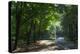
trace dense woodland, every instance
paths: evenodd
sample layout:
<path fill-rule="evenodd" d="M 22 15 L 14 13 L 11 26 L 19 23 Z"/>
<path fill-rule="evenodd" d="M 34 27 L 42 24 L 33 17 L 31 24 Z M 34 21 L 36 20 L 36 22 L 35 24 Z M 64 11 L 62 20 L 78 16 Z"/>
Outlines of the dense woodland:
<path fill-rule="evenodd" d="M 15 1 L 9 3 L 10 13 L 9 11 L 10 15 L 10 32 L 11 34 L 9 36 L 9 52 L 13 52 L 14 51 L 19 52 L 15 50 L 18 50 L 19 47 L 21 52 L 22 49 L 22 53 L 24 51 L 28 52 L 30 51 L 34 51 L 32 50 L 37 51 L 39 47 L 39 49 L 41 49 L 45 47 L 46 48 L 48 47 L 49 45 L 46 47 L 46 44 L 44 43 L 40 43 L 40 41 L 49 40 L 52 42 L 53 42 L 50 46 L 54 46 L 52 47 L 58 46 L 55 44 L 55 40 L 59 37 L 64 37 L 65 41 L 66 39 L 67 44 L 72 43 L 73 43 L 74 47 L 70 49 L 76 49 L 78 48 L 77 44 L 78 46 L 78 9 L 77 5 L 60 4 L 56 4 L 42 3 L 25 2 L 24 2 L 13 2 Z M 56 50 L 58 50 L 57 48 Z M 36 46 L 33 46 L 34 45 Z"/>

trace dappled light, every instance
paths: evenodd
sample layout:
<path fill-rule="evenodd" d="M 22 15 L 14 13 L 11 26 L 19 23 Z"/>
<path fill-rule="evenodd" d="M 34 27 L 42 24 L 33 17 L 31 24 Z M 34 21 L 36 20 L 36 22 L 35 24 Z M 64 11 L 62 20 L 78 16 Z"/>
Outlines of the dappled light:
<path fill-rule="evenodd" d="M 22 2 L 15 2 L 14 1 L 10 2 L 10 6 L 9 4 L 11 10 L 10 13 L 11 14 L 10 17 L 11 15 L 10 20 L 11 20 L 10 23 L 11 23 L 10 28 L 11 32 L 10 32 L 11 34 L 9 40 L 10 45 L 9 47 L 9 51 L 12 52 L 29 52 L 46 51 L 61 50 L 73 49 L 77 49 L 78 45 L 77 47 L 78 41 L 78 37 L 77 32 L 78 34 L 77 29 L 78 29 L 77 26 L 77 5 L 56 4 L 42 3 Z"/>

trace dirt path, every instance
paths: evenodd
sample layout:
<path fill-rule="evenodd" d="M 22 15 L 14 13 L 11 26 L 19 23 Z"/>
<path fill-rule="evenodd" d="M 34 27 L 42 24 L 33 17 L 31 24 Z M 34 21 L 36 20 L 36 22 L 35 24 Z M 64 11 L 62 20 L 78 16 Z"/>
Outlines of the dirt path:
<path fill-rule="evenodd" d="M 33 43 L 28 46 L 25 46 L 21 48 L 19 47 L 15 50 L 12 52 L 35 52 L 46 51 L 50 51 L 57 50 L 57 47 L 53 41 L 49 40 L 41 40 L 36 42 L 39 42 L 35 44 L 33 44 Z"/>

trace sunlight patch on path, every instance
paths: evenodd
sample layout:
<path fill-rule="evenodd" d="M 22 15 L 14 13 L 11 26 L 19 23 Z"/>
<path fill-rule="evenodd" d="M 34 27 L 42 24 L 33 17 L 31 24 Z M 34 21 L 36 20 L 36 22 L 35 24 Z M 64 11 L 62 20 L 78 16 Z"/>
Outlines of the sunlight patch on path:
<path fill-rule="evenodd" d="M 48 40 L 40 40 L 36 42 L 39 43 L 41 45 L 47 45 L 54 44 L 54 41 Z"/>

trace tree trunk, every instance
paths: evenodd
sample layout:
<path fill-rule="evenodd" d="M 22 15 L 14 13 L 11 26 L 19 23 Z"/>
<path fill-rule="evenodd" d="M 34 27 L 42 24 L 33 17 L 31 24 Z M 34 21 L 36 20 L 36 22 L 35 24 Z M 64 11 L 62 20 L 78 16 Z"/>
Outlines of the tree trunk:
<path fill-rule="evenodd" d="M 16 6 L 16 35 L 15 39 L 14 50 L 17 48 L 19 38 L 19 34 L 20 24 L 22 11 L 22 9 L 21 7 L 19 11 L 18 5 L 19 7 L 19 5 L 22 7 L 21 5 L 23 4 L 21 3 L 17 3 Z"/>
<path fill-rule="evenodd" d="M 34 33 L 33 31 L 34 35 L 33 33 L 34 44 L 36 41 L 36 30 L 35 32 L 36 28 L 35 29 L 36 26 L 34 21 L 33 27 Z"/>

